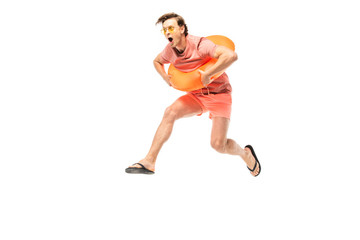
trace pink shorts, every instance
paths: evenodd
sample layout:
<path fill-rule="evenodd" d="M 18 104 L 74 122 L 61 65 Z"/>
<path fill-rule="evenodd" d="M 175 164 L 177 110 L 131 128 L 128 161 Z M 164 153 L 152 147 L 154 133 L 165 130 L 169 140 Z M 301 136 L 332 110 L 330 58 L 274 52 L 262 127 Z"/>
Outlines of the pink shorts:
<path fill-rule="evenodd" d="M 196 94 L 190 92 L 187 95 L 191 96 L 194 100 L 198 102 L 202 109 L 202 113 L 201 113 L 197 116 L 199 116 L 208 111 L 209 111 L 209 118 L 212 119 L 212 117 L 224 117 L 230 119 L 231 114 L 231 110 L 232 100 L 231 93 L 227 93 L 211 94 L 205 95 L 200 93 L 196 93 Z"/>

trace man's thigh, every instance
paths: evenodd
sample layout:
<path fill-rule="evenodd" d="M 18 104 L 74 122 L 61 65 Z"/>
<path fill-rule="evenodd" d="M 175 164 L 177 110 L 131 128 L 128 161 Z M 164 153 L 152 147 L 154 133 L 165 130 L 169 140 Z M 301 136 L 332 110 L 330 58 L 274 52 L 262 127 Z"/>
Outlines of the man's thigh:
<path fill-rule="evenodd" d="M 190 96 L 188 95 L 184 95 L 179 98 L 167 109 L 176 113 L 177 118 L 191 117 L 192 116 L 200 114 L 204 111 L 203 110 L 200 104 L 194 99 Z"/>

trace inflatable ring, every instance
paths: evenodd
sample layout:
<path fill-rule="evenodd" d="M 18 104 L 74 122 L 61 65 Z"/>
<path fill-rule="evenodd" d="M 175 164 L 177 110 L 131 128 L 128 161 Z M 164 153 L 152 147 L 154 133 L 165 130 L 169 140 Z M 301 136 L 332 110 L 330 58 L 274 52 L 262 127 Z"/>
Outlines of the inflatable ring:
<path fill-rule="evenodd" d="M 212 58 L 211 60 L 195 70 L 190 72 L 183 72 L 177 69 L 171 64 L 170 65 L 168 70 L 168 74 L 172 76 L 170 82 L 175 89 L 188 92 L 203 88 L 204 87 L 201 81 L 201 76 L 198 70 L 206 71 L 210 67 L 216 63 L 217 59 Z M 235 47 L 234 43 L 228 38 L 224 36 L 218 35 L 212 35 L 212 36 L 205 37 L 210 40 L 217 45 L 225 46 L 234 51 Z M 225 72 L 224 71 L 214 75 L 211 79 L 215 79 Z"/>

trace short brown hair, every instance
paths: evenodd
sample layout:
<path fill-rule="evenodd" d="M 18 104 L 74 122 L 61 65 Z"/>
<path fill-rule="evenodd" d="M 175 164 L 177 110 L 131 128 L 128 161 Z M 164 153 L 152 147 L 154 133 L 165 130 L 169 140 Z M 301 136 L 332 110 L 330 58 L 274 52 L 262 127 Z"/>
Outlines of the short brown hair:
<path fill-rule="evenodd" d="M 157 20 L 156 24 L 162 23 L 162 24 L 167 20 L 173 18 L 175 18 L 177 22 L 177 23 L 180 27 L 183 26 L 185 27 L 185 29 L 184 33 L 186 37 L 188 34 L 188 29 L 186 23 L 185 25 L 185 20 L 179 15 L 173 12 L 171 13 L 167 13 L 163 15 Z"/>

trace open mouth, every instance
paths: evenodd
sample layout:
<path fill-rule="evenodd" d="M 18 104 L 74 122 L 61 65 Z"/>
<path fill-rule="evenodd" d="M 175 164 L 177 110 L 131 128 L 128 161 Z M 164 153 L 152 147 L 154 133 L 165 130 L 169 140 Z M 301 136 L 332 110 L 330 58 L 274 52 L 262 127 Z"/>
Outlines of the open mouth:
<path fill-rule="evenodd" d="M 172 39 L 174 38 L 170 37 L 168 38 L 169 42 L 172 42 L 174 40 Z"/>

